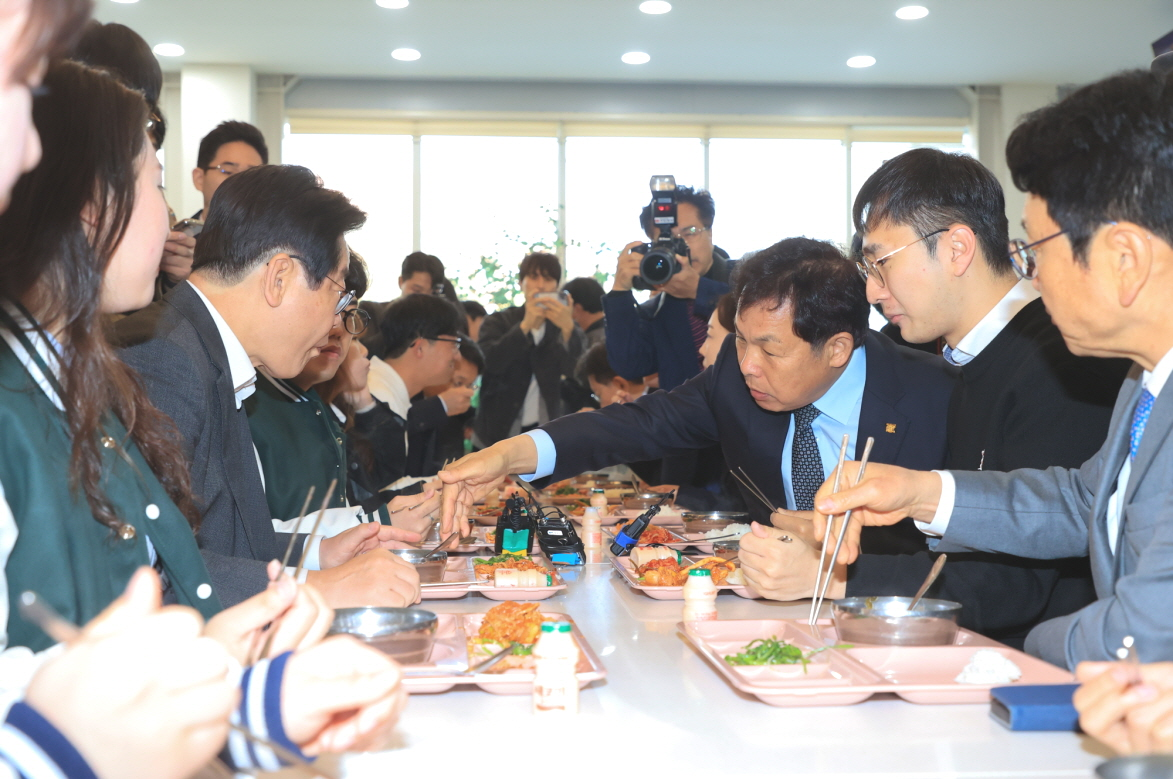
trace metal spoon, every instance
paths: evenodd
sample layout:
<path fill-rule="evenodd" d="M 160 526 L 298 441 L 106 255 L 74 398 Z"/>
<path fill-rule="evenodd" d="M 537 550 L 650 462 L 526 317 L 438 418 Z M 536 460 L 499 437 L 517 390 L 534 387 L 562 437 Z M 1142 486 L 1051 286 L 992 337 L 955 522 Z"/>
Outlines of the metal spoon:
<path fill-rule="evenodd" d="M 941 554 L 935 562 L 926 578 L 908 607 L 909 612 L 913 611 L 915 607 L 938 577 L 947 559 L 947 554 Z"/>
<path fill-rule="evenodd" d="M 442 551 L 454 541 L 460 539 L 460 530 L 452 533 L 447 537 L 427 555 L 423 559 L 424 562 L 434 557 L 438 552 Z"/>

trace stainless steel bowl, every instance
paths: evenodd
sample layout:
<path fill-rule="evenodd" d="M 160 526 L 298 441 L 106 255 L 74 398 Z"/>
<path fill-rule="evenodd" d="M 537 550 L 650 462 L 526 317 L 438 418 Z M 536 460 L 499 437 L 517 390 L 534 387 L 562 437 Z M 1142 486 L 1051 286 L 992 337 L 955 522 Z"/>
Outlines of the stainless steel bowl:
<path fill-rule="evenodd" d="M 659 503 L 664 498 L 664 493 L 648 492 L 627 492 L 621 494 L 623 508 L 632 509 L 645 510 Z M 673 500 L 670 500 L 662 505 L 667 506 L 672 505 Z"/>
<path fill-rule="evenodd" d="M 405 664 L 424 662 L 428 659 L 435 641 L 438 619 L 436 614 L 422 609 L 381 607 L 337 608 L 329 633 L 351 635 Z"/>
<path fill-rule="evenodd" d="M 953 644 L 958 630 L 958 617 L 962 607 L 958 602 L 924 598 L 912 613 L 907 610 L 913 598 L 888 596 L 884 597 L 855 597 L 834 601 L 832 610 L 834 623 L 840 641 L 850 643 L 910 646 L 928 646 Z"/>
<path fill-rule="evenodd" d="M 447 566 L 448 552 L 444 551 L 436 552 L 432 558 L 426 561 L 423 559 L 434 553 L 427 549 L 390 549 L 391 553 L 414 565 L 420 578 L 421 583 L 441 582 Z"/>
<path fill-rule="evenodd" d="M 1173 756 L 1167 755 L 1144 755 L 1138 756 L 1118 757 L 1107 761 L 1099 765 L 1095 770 L 1096 776 L 1102 779 L 1170 779 L 1173 775 Z"/>
<path fill-rule="evenodd" d="M 740 549 L 740 539 L 731 539 L 724 541 L 718 541 L 713 543 L 713 554 L 718 557 L 728 560 L 738 556 Z"/>
<path fill-rule="evenodd" d="M 720 530 L 731 524 L 737 523 L 744 524 L 749 524 L 749 516 L 747 512 L 718 511 L 709 512 L 682 512 L 682 518 L 685 532 L 702 533 L 714 530 Z"/>

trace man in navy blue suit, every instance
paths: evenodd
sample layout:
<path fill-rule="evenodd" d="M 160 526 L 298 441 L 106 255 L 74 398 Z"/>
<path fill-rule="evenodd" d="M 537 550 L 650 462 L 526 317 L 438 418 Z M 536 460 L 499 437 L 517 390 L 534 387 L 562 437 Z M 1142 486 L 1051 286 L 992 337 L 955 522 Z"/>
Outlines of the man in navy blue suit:
<path fill-rule="evenodd" d="M 564 417 L 465 458 L 440 475 L 445 482 L 445 515 L 464 512 L 478 489 L 507 473 L 529 474 L 528 479 L 561 478 L 616 463 L 651 459 L 720 443 L 727 468 L 742 468 L 780 507 L 809 511 L 820 481 L 834 469 L 843 435 L 849 435 L 849 455 L 858 457 L 868 436 L 874 438 L 873 461 L 940 467 L 946 454 L 945 422 L 955 373 L 941 358 L 904 348 L 867 329 L 869 306 L 858 270 L 830 243 L 792 237 L 746 260 L 739 275 L 737 333 L 726 341 L 714 365 L 670 392 L 653 393 L 630 403 Z M 909 552 L 925 548 L 914 528 L 896 527 L 865 537 L 865 547 L 876 553 Z M 769 526 L 771 514 L 747 491 L 742 493 L 754 519 Z"/>

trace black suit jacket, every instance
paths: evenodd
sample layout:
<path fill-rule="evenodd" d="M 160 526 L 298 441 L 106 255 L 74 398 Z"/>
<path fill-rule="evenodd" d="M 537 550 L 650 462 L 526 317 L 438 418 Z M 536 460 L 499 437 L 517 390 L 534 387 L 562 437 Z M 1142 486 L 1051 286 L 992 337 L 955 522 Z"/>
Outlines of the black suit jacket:
<path fill-rule="evenodd" d="M 526 309 L 522 306 L 508 308 L 488 316 L 482 324 L 478 342 L 484 352 L 486 367 L 483 376 L 475 427 L 478 436 L 487 447 L 507 437 L 522 408 L 532 378 L 536 378 L 551 420 L 564 414 L 560 391 L 562 377 L 573 375 L 575 366 L 585 349 L 586 338 L 581 329 L 575 326 L 567 343 L 559 328 L 548 322 L 541 342 L 535 345 L 531 336 L 520 329 Z"/>
<path fill-rule="evenodd" d="M 559 479 L 619 462 L 647 460 L 720 443 L 728 469 L 742 468 L 776 505 L 786 505 L 781 472 L 782 451 L 792 414 L 766 411 L 751 398 L 740 370 L 733 336 L 727 338 L 714 365 L 672 391 L 651 393 L 632 403 L 564 417 L 543 426 L 557 447 L 557 463 L 551 478 Z M 857 458 L 868 436 L 876 438 L 870 460 L 917 469 L 941 468 L 946 454 L 945 419 L 957 372 L 940 358 L 902 347 L 871 331 L 864 340 L 867 369 L 857 437 Z M 891 528 L 867 528 L 863 546 L 871 553 L 925 549 L 924 535 L 904 524 Z M 769 511 L 743 487 L 739 487 L 752 519 L 769 525 Z"/>
<path fill-rule="evenodd" d="M 191 468 L 192 490 L 203 516 L 197 539 L 215 587 L 226 608 L 262 591 L 267 585 L 266 563 L 282 557 L 289 535 L 275 533 L 258 468 L 246 412 L 236 408 L 235 394 L 223 341 L 205 304 L 189 283 L 181 283 L 158 302 L 116 323 L 114 337 L 123 359 L 139 373 L 153 404 L 173 419 L 181 435 L 183 449 Z M 295 556 L 302 547 L 295 543 Z"/>

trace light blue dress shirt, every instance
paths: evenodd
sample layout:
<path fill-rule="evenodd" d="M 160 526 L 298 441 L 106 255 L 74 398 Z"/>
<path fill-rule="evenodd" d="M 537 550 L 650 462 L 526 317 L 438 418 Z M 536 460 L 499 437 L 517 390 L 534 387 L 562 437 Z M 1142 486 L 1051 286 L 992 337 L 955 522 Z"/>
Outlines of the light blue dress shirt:
<path fill-rule="evenodd" d="M 866 378 L 866 356 L 865 347 L 856 348 L 845 370 L 831 387 L 814 405 L 822 413 L 811 423 L 823 466 L 825 477 L 830 475 L 836 466 L 842 437 L 845 433 L 849 435 L 848 458 L 854 458 L 861 407 Z M 534 473 L 520 476 L 527 482 L 551 475 L 555 469 L 557 452 L 551 437 L 540 428 L 523 434 L 533 438 L 537 448 L 537 467 Z M 793 510 L 795 506 L 790 470 L 794 428 L 792 423 L 788 429 L 782 452 L 781 468 L 786 497 L 787 508 Z"/>
<path fill-rule="evenodd" d="M 822 463 L 824 478 L 830 476 L 838 464 L 838 458 L 843 434 L 849 435 L 848 459 L 853 459 L 855 455 L 859 421 L 866 378 L 866 350 L 862 346 L 855 349 L 847 367 L 826 393 L 813 404 L 821 413 L 812 423 L 812 428 Z M 787 509 L 794 510 L 796 505 L 794 495 L 791 474 L 794 429 L 793 418 L 788 428 L 782 451 L 781 468 Z"/>

